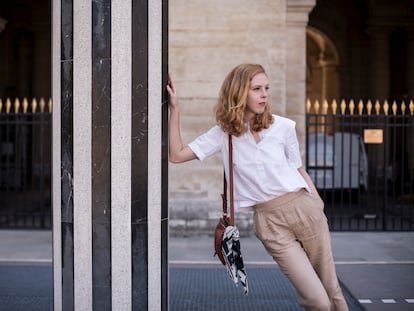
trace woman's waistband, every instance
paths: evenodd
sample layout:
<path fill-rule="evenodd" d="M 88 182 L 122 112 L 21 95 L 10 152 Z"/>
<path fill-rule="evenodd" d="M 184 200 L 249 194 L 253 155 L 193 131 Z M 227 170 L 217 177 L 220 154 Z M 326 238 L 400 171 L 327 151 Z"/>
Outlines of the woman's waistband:
<path fill-rule="evenodd" d="M 266 208 L 284 204 L 298 197 L 307 192 L 307 190 L 303 188 L 301 190 L 294 192 L 289 192 L 275 198 L 269 201 L 261 203 L 259 203 L 253 206 L 254 210 L 259 209 L 266 209 Z"/>

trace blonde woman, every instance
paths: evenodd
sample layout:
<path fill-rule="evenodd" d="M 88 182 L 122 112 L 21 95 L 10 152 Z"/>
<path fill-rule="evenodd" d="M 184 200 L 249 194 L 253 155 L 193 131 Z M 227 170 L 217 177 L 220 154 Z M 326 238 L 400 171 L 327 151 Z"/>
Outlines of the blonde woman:
<path fill-rule="evenodd" d="M 167 88 L 170 99 L 169 136 L 169 157 L 171 162 L 180 163 L 196 159 L 203 160 L 217 153 L 221 153 L 226 174 L 228 174 L 228 134 L 232 135 L 233 150 L 234 196 L 236 213 L 253 209 L 253 221 L 255 234 L 295 287 L 302 307 L 306 310 L 331 311 L 344 311 L 348 309 L 337 278 L 332 254 L 329 229 L 324 211 L 324 204 L 308 174 L 302 166 L 294 120 L 271 114 L 268 100 L 269 82 L 265 71 L 260 64 L 242 64 L 235 67 L 228 75 L 222 84 L 216 109 L 216 125 L 186 146 L 182 142 L 180 131 L 179 109 L 177 93 L 171 76 Z"/>

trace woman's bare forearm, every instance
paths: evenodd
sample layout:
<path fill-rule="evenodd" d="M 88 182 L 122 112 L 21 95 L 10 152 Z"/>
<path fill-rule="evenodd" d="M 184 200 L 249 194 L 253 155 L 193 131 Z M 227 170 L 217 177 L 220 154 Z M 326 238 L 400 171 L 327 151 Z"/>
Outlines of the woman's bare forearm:
<path fill-rule="evenodd" d="M 169 160 L 174 163 L 180 163 L 195 159 L 196 157 L 192 150 L 188 147 L 183 145 L 181 134 L 180 125 L 180 115 L 177 95 L 175 89 L 174 83 L 170 75 L 168 86 L 167 84 L 167 90 L 169 94 L 170 99 L 169 106 Z"/>

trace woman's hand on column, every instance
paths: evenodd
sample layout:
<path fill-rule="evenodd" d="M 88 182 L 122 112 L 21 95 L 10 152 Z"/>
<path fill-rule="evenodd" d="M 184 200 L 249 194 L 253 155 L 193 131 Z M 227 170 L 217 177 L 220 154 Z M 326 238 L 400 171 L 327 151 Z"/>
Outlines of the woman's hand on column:
<path fill-rule="evenodd" d="M 169 106 L 170 110 L 169 121 L 169 160 L 174 163 L 180 163 L 195 159 L 196 156 L 191 149 L 187 146 L 183 146 L 180 129 L 180 116 L 178 106 L 178 99 L 174 82 L 171 75 L 169 73 L 168 79 L 168 83 L 166 87 L 167 91 L 169 95 Z"/>
<path fill-rule="evenodd" d="M 174 82 L 172 78 L 171 74 L 168 74 L 168 83 L 166 87 L 167 91 L 169 95 L 169 104 L 171 108 L 175 108 L 178 107 L 178 99 L 176 91 Z"/>

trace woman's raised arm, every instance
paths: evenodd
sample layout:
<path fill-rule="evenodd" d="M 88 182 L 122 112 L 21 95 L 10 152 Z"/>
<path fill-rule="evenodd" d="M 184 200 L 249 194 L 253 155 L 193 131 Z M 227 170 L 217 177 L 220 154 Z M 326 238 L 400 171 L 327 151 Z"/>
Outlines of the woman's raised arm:
<path fill-rule="evenodd" d="M 169 97 L 169 112 L 170 110 L 169 119 L 169 158 L 170 162 L 176 163 L 180 163 L 196 159 L 196 156 L 192 150 L 187 146 L 183 146 L 180 129 L 180 117 L 179 110 L 178 99 L 173 79 L 169 74 L 168 83 L 166 87 Z"/>

